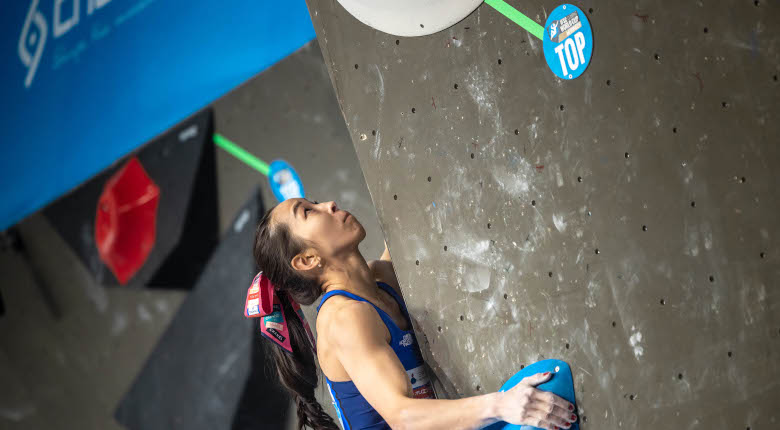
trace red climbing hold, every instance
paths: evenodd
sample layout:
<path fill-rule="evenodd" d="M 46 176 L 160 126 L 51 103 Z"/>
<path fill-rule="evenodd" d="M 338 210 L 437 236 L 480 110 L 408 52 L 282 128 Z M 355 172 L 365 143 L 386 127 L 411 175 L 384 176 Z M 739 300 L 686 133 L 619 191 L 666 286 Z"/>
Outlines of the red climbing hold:
<path fill-rule="evenodd" d="M 95 224 L 95 240 L 101 260 L 106 264 L 122 285 L 126 284 L 144 264 L 155 243 L 157 212 L 159 200 L 159 188 L 151 179 L 135 156 L 130 160 L 106 182 L 98 202 Z"/>

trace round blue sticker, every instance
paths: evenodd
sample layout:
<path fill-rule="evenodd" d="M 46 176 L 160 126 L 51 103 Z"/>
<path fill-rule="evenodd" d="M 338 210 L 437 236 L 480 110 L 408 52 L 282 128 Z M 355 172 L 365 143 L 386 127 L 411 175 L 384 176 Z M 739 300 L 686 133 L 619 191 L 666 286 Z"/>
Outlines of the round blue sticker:
<path fill-rule="evenodd" d="M 303 186 L 296 172 L 290 164 L 283 160 L 279 159 L 274 161 L 270 164 L 268 177 L 271 188 L 276 198 L 280 202 L 290 198 L 305 198 Z"/>
<path fill-rule="evenodd" d="M 584 72 L 590 61 L 593 48 L 593 42 L 591 26 L 584 12 L 574 5 L 564 4 L 554 9 L 547 19 L 544 32 L 543 43 L 545 58 L 549 67 L 557 77 L 569 80 L 576 78 Z"/>

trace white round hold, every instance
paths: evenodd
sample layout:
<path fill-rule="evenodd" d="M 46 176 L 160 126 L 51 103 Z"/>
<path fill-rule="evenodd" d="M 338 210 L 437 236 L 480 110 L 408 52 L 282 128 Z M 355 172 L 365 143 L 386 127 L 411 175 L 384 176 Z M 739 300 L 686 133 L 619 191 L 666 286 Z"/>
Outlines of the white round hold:
<path fill-rule="evenodd" d="M 481 4 L 484 0 L 337 0 L 347 11 L 364 24 L 380 31 L 394 35 L 408 37 L 429 35 L 450 27 L 465 18 Z"/>

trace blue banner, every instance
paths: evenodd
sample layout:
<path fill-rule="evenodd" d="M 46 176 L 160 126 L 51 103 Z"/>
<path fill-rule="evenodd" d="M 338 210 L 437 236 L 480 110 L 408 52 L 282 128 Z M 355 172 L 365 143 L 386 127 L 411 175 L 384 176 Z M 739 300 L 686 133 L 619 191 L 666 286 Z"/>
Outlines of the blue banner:
<path fill-rule="evenodd" d="M 119 158 L 310 41 L 315 35 L 304 0 L 267 1 L 263 0 L 190 1 L 140 0 L 16 0 L 4 2 L 0 16 L 0 52 L 2 60 L 0 91 L 4 108 L 0 123 L 2 134 L 0 161 L 0 230 L 4 229 L 86 180 Z"/>

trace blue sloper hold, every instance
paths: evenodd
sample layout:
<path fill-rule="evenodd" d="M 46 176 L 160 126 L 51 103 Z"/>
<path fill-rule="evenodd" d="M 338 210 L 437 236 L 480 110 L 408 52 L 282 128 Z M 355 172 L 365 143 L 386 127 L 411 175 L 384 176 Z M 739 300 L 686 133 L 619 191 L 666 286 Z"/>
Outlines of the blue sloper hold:
<path fill-rule="evenodd" d="M 564 361 L 552 359 L 547 359 L 535 363 L 526 367 L 514 375 L 501 387 L 500 392 L 507 391 L 515 386 L 523 379 L 527 377 L 538 373 L 551 372 L 553 376 L 546 382 L 535 387 L 538 389 L 551 392 L 575 405 L 576 412 L 576 404 L 572 373 L 568 364 Z M 482 430 L 542 430 L 537 427 L 526 425 L 519 425 L 511 424 L 501 421 L 484 428 Z M 579 430 L 579 420 L 567 430 Z"/>

